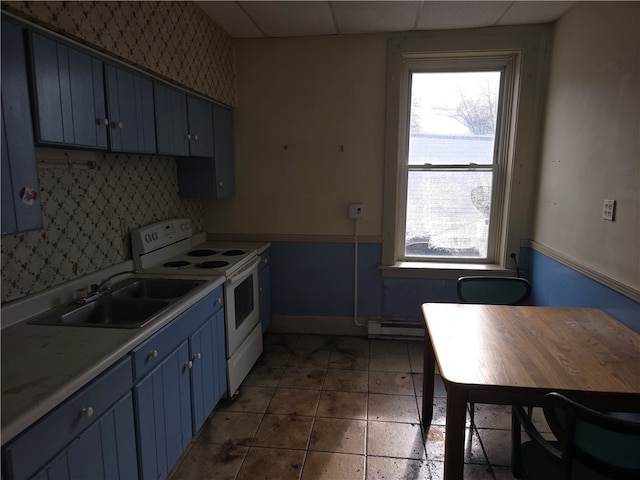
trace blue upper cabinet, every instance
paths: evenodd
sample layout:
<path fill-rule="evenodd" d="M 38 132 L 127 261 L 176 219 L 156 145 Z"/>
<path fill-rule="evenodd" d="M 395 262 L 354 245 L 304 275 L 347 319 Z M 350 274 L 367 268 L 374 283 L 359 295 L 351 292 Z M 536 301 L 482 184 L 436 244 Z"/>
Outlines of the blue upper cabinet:
<path fill-rule="evenodd" d="M 195 157 L 212 157 L 214 154 L 214 124 L 212 108 L 212 103 L 206 100 L 191 95 L 187 95 L 189 134 L 188 134 L 190 149 L 190 156 Z"/>
<path fill-rule="evenodd" d="M 188 138 L 189 130 L 186 97 L 185 93 L 161 83 L 156 82 L 154 91 L 156 118 L 157 149 L 159 154 L 166 155 L 185 156 L 189 156 L 189 142 Z"/>
<path fill-rule="evenodd" d="M 213 157 L 214 152 L 213 141 L 213 118 L 211 102 L 188 94 L 184 92 L 161 83 L 155 83 L 156 128 L 158 141 L 158 154 L 171 155 L 186 157 L 192 156 L 207 157 Z"/>
<path fill-rule="evenodd" d="M 42 228 L 42 214 L 32 131 L 32 121 L 28 87 L 24 37 L 22 27 L 2 18 L 2 43 L 1 78 L 2 100 L 1 112 L 2 160 L 2 235 Z"/>
<path fill-rule="evenodd" d="M 152 154 L 156 153 L 156 137 L 153 84 L 151 79 L 115 65 L 105 64 L 105 69 L 109 140 L 110 150 L 118 152 L 145 153 Z"/>
<path fill-rule="evenodd" d="M 85 52 L 35 32 L 30 32 L 31 61 L 35 109 L 35 132 L 37 144 L 97 149 L 107 149 L 107 129 L 109 122 L 106 115 L 103 70 L 103 64 L 101 60 Z"/>
<path fill-rule="evenodd" d="M 235 192 L 234 185 L 233 133 L 231 109 L 227 108 L 212 103 L 213 119 L 213 141 L 214 151 L 212 157 L 198 157 L 179 160 L 177 165 L 179 193 L 183 198 L 224 198 L 232 196 Z"/>

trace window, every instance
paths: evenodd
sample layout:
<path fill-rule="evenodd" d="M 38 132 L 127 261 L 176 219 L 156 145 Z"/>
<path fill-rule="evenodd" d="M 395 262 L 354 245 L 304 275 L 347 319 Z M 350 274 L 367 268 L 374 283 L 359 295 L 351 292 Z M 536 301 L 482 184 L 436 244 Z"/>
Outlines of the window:
<path fill-rule="evenodd" d="M 394 277 L 456 278 L 461 275 L 513 269 L 514 265 L 510 257 L 531 239 L 535 205 L 535 193 L 547 58 L 551 29 L 547 26 L 423 32 L 393 36 L 387 43 L 387 69 L 382 246 L 382 275 Z M 483 110 L 475 120 L 463 116 L 474 112 L 457 111 L 462 99 L 471 99 Z"/>
<path fill-rule="evenodd" d="M 399 190 L 404 200 L 400 204 L 397 247 L 399 260 L 457 261 L 491 263 L 495 261 L 504 183 L 501 173 L 503 164 L 501 127 L 503 118 L 501 111 L 505 89 L 505 80 L 508 63 L 503 60 L 479 62 L 473 59 L 456 62 L 454 67 L 441 60 L 408 65 L 406 106 L 409 117 L 404 132 L 406 148 L 403 155 Z"/>

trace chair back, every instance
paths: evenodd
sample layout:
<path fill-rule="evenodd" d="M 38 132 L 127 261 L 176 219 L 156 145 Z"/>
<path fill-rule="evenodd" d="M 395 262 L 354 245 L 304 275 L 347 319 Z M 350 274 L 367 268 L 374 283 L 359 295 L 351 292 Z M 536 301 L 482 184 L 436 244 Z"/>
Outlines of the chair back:
<path fill-rule="evenodd" d="M 623 479 L 640 478 L 640 423 L 611 416 L 588 408 L 556 392 L 545 395 L 543 406 L 545 417 L 552 431 L 560 443 L 566 473 L 571 471 L 574 459 L 593 470 L 607 476 Z"/>
<path fill-rule="evenodd" d="M 516 277 L 492 276 L 465 276 L 459 278 L 457 284 L 457 293 L 460 303 L 490 304 L 497 305 L 516 305 L 525 302 L 531 292 L 531 286 L 527 279 Z"/>

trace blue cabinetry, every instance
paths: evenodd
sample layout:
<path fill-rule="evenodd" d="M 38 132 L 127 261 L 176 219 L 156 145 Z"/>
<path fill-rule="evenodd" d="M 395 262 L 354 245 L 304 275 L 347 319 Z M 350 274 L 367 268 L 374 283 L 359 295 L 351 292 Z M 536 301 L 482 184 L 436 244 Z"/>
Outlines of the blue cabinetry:
<path fill-rule="evenodd" d="M 263 333 L 266 333 L 271 323 L 271 289 L 270 266 L 270 249 L 266 249 L 260 256 L 260 262 L 258 275 L 259 289 L 259 312 Z"/>
<path fill-rule="evenodd" d="M 85 51 L 67 45 L 43 34 L 31 31 L 30 39 L 31 62 L 35 110 L 35 131 L 36 143 L 46 145 L 80 147 L 94 149 L 107 149 L 107 133 L 108 121 L 106 110 L 104 93 L 103 62 Z"/>
<path fill-rule="evenodd" d="M 20 26 L 3 18 L 1 32 L 2 36 L 1 47 L 2 51 L 1 76 L 2 99 L 0 116 L 2 149 L 1 153 L 2 167 L 2 235 L 42 228 L 42 219 L 40 197 L 32 131 L 32 122 L 27 77 L 27 71 L 24 32 Z"/>
<path fill-rule="evenodd" d="M 158 479 L 166 476 L 226 390 L 223 294 L 222 286 L 198 302 L 157 333 L 135 349 L 133 353 L 136 382 L 134 389 L 141 477 Z"/>
<path fill-rule="evenodd" d="M 213 152 L 211 156 L 203 157 L 193 157 L 178 160 L 178 183 L 180 196 L 187 198 L 224 198 L 232 196 L 235 191 L 233 148 L 233 137 L 232 114 L 230 109 L 215 104 L 211 104 L 213 115 Z"/>
<path fill-rule="evenodd" d="M 107 104 L 109 141 L 110 151 L 156 154 L 156 138 L 153 87 L 153 83 L 151 79 L 119 66 L 109 64 L 105 64 L 106 92 Z"/>
<path fill-rule="evenodd" d="M 66 401 L 45 417 L 3 447 L 3 477 L 21 479 L 35 476 L 42 479 L 113 478 L 136 478 L 138 473 L 132 394 L 132 359 L 128 356 Z"/>

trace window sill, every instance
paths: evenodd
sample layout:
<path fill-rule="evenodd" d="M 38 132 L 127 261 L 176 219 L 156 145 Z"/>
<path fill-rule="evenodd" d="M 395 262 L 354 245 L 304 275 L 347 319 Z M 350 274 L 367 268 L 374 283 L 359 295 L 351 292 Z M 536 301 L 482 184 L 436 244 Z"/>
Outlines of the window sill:
<path fill-rule="evenodd" d="M 424 278 L 455 279 L 467 275 L 513 275 L 514 271 L 505 268 L 499 265 L 495 264 L 453 263 L 427 262 L 397 262 L 392 265 L 379 267 L 383 277 L 412 278 Z"/>

